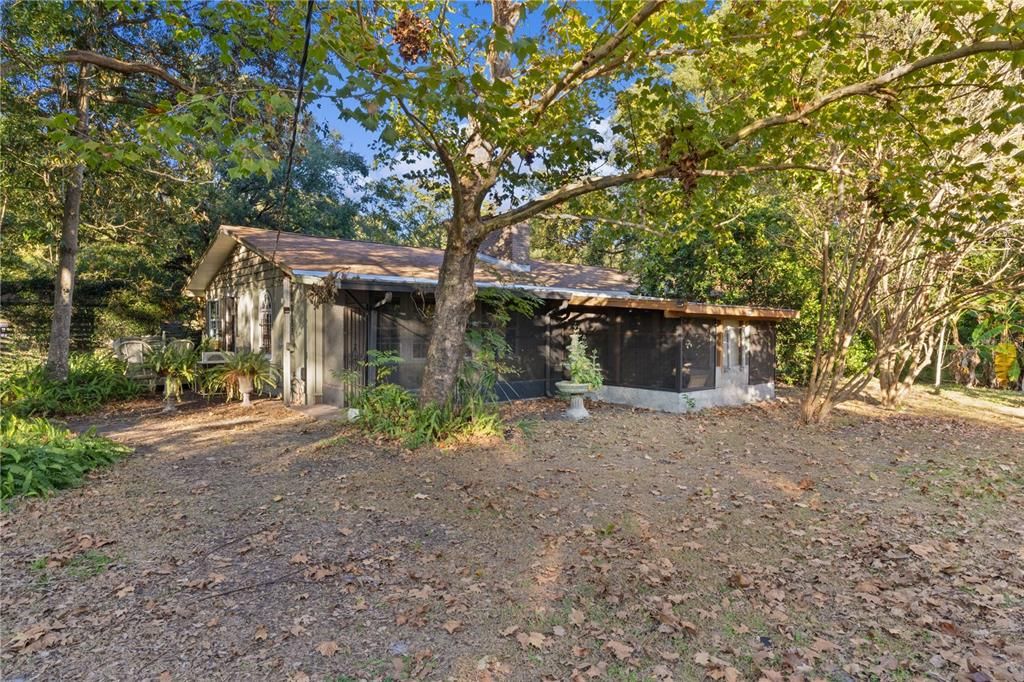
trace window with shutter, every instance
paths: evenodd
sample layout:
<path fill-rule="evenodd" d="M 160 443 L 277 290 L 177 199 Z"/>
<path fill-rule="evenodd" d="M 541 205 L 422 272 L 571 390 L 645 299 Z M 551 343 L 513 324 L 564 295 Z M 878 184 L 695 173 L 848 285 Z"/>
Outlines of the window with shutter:
<path fill-rule="evenodd" d="M 263 291 L 260 296 L 259 311 L 259 344 L 260 352 L 268 355 L 271 351 L 271 347 L 273 316 L 271 297 L 267 291 Z"/>

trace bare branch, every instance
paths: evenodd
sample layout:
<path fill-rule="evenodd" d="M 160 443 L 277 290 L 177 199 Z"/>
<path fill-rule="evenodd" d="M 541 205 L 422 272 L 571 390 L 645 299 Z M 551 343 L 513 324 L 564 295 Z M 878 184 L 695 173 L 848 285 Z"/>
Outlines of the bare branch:
<path fill-rule="evenodd" d="M 568 184 L 502 214 L 486 218 L 482 221 L 488 232 L 520 222 L 575 197 L 631 183 L 669 176 L 676 171 L 672 165 L 617 175 L 591 177 L 580 181 Z"/>
<path fill-rule="evenodd" d="M 68 63 L 91 64 L 100 68 L 125 74 L 146 74 L 155 76 L 180 91 L 189 94 L 194 94 L 194 89 L 186 84 L 162 67 L 157 65 L 137 62 L 128 62 L 112 57 L 85 50 L 70 50 L 57 57 L 57 61 L 61 63 Z"/>

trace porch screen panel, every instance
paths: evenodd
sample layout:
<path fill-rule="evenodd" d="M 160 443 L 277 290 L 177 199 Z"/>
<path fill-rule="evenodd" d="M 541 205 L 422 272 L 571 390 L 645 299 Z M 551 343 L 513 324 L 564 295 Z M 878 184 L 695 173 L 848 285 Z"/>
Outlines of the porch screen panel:
<path fill-rule="evenodd" d="M 774 382 L 775 356 L 775 326 L 770 323 L 755 323 L 750 326 L 748 360 L 749 364 L 748 381 L 750 385 Z"/>
<path fill-rule="evenodd" d="M 618 364 L 618 375 L 608 384 L 635 388 L 676 391 L 680 373 L 680 358 L 679 351 L 680 341 L 678 320 L 665 317 L 660 311 L 629 311 L 620 314 L 616 337 L 619 347 L 616 352 L 622 358 Z"/>
<path fill-rule="evenodd" d="M 715 352 L 714 323 L 700 320 L 684 320 L 680 321 L 681 343 L 681 375 L 680 390 L 685 392 L 715 388 Z"/>
<path fill-rule="evenodd" d="M 506 330 L 505 338 L 510 348 L 510 357 L 504 361 L 514 370 L 499 378 L 496 389 L 499 399 L 506 400 L 544 396 L 546 387 L 547 345 L 547 330 L 542 312 L 538 311 L 533 318 L 514 313 Z"/>
<path fill-rule="evenodd" d="M 394 352 L 401 360 L 386 380 L 408 389 L 415 390 L 421 387 L 430 335 L 430 330 L 417 303 L 410 294 L 401 293 L 395 296 L 391 302 L 377 308 L 377 350 Z"/>
<path fill-rule="evenodd" d="M 555 383 L 568 378 L 564 370 L 564 364 L 567 358 L 567 350 L 572 332 L 578 330 L 592 351 L 596 351 L 607 381 L 610 372 L 615 370 L 615 364 L 612 360 L 609 345 L 609 328 L 615 325 L 614 317 L 604 310 L 597 311 L 580 308 L 552 312 L 550 316 L 549 360 L 551 368 L 549 391 L 556 392 Z"/>
<path fill-rule="evenodd" d="M 553 331 L 552 344 L 557 344 L 557 351 L 554 355 L 554 379 L 562 379 L 561 364 L 564 360 L 571 333 L 575 328 L 580 331 L 592 351 L 596 351 L 607 385 L 654 390 L 676 391 L 681 371 L 679 320 L 667 318 L 659 311 L 643 311 L 608 309 L 574 309 L 558 320 L 556 335 Z"/>

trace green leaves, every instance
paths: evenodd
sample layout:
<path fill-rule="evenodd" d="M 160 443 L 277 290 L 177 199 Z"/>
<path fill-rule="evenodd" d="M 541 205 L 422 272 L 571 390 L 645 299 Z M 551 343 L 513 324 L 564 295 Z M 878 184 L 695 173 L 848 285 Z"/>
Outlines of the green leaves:
<path fill-rule="evenodd" d="M 41 418 L 25 418 L 5 413 L 0 420 L 0 499 L 5 501 L 17 496 L 35 497 L 46 495 L 57 489 L 73 486 L 80 482 L 85 474 L 96 468 L 110 464 L 130 454 L 131 448 L 96 435 L 93 429 L 77 436 L 65 428 L 54 425 Z"/>

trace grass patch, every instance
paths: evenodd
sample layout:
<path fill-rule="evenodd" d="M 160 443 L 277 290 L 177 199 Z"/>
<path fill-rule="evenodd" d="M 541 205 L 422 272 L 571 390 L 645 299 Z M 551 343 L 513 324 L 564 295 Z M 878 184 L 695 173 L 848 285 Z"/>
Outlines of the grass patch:
<path fill-rule="evenodd" d="M 941 385 L 940 391 L 949 391 L 972 398 L 1011 408 L 1024 408 L 1024 393 L 1012 390 L 987 388 L 969 387 L 958 384 L 945 384 Z"/>
<path fill-rule="evenodd" d="M 87 578 L 96 576 L 106 571 L 109 566 L 116 560 L 112 557 L 93 550 L 88 551 L 75 557 L 67 564 L 66 569 L 69 575 L 76 578 Z"/>

